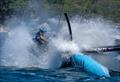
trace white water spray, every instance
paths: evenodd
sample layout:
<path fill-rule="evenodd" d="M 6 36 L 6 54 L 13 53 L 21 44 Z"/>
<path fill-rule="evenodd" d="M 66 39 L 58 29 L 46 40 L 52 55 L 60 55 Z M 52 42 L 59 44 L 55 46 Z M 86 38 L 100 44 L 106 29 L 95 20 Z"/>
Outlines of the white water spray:
<path fill-rule="evenodd" d="M 67 24 L 64 23 L 62 28 L 58 30 L 60 30 L 61 31 L 55 30 L 59 32 L 56 37 L 52 37 L 51 40 L 47 41 L 49 42 L 48 46 L 48 50 L 43 54 L 40 52 L 39 56 L 37 56 L 33 53 L 31 52 L 31 48 L 34 48 L 34 45 L 36 45 L 36 43 L 34 43 L 30 34 L 29 33 L 28 29 L 23 29 L 27 27 L 16 29 L 10 31 L 11 35 L 6 41 L 4 46 L 3 47 L 3 54 L 1 57 L 3 67 L 4 66 L 8 66 L 25 67 L 36 67 L 45 68 L 45 69 L 53 67 L 56 68 L 60 66 L 61 62 L 61 53 L 57 53 L 57 51 L 60 52 L 70 51 L 73 52 L 77 52 L 84 49 L 89 49 L 95 47 L 111 45 L 113 45 L 115 44 L 115 40 L 116 38 L 114 36 L 118 35 L 118 31 L 110 24 L 104 21 L 96 20 L 98 19 L 85 20 L 84 22 L 80 22 L 80 18 L 75 18 L 71 23 L 72 27 L 74 41 L 73 39 L 73 42 L 70 42 L 68 37 L 69 37 L 68 29 Z M 53 27 L 56 28 L 58 27 Z M 50 28 L 52 28 L 51 26 Z"/>
<path fill-rule="evenodd" d="M 107 22 L 100 19 L 93 19 L 81 21 L 81 19 L 79 18 L 74 18 L 71 23 L 72 30 L 73 34 L 73 40 L 79 47 L 81 51 L 84 50 L 88 50 L 94 47 L 98 47 L 105 46 L 115 45 L 115 40 L 117 39 L 114 37 L 118 35 L 119 37 L 119 33 L 118 29 L 114 28 L 117 27 Z M 65 23 L 63 26 L 63 28 L 59 34 L 57 35 L 60 36 L 61 36 L 61 38 L 65 39 L 67 35 L 67 37 L 69 37 L 68 32 L 68 27 Z"/>
<path fill-rule="evenodd" d="M 30 66 L 35 62 L 30 60 L 34 57 L 30 57 L 33 55 L 29 52 L 29 50 L 31 46 L 32 45 L 34 44 L 32 40 L 32 37 L 31 37 L 26 29 L 22 29 L 25 27 L 20 27 L 22 28 L 17 28 L 13 30 L 12 29 L 9 33 L 11 34 L 9 36 L 6 40 L 2 50 L 2 55 L 3 53 L 2 58 L 2 65 L 8 66 L 12 66 L 23 67 Z"/>

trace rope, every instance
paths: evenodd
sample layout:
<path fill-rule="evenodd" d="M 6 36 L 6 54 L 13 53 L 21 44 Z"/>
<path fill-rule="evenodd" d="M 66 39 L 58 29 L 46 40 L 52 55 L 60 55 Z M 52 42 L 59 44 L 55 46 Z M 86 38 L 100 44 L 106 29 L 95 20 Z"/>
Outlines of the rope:
<path fill-rule="evenodd" d="M 57 28 L 60 24 L 63 12 L 64 12 L 64 1 L 60 9 L 61 13 L 60 14 L 59 20 L 57 26 Z"/>

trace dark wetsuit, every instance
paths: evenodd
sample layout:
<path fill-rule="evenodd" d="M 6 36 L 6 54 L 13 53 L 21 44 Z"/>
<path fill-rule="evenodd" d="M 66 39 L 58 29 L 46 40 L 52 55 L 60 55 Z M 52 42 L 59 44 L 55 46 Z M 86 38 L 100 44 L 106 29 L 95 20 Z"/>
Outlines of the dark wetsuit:
<path fill-rule="evenodd" d="M 61 68 L 65 68 L 70 67 L 72 66 L 72 62 L 71 57 L 67 58 L 63 58 L 62 60 L 62 63 Z"/>
<path fill-rule="evenodd" d="M 37 53 L 34 54 L 38 55 L 36 54 L 40 55 L 38 54 L 45 54 L 43 53 L 47 52 L 48 48 L 48 44 L 46 40 L 45 43 L 42 43 L 41 39 L 42 40 L 40 36 L 40 31 L 35 34 L 35 38 L 33 39 L 37 45 L 36 44 L 35 52 L 37 49 Z"/>
<path fill-rule="evenodd" d="M 35 35 L 35 36 L 34 40 L 38 42 L 36 43 L 42 44 L 46 43 L 46 37 L 45 32 L 42 31 L 38 31 Z"/>
<path fill-rule="evenodd" d="M 40 32 L 37 32 L 35 35 L 34 41 L 38 43 L 36 44 L 41 44 L 40 41 Z"/>

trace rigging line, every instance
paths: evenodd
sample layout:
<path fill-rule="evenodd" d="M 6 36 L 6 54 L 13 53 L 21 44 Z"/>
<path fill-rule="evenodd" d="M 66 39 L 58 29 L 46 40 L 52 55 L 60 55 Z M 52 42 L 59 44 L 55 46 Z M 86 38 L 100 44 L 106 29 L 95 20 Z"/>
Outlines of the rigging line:
<path fill-rule="evenodd" d="M 64 11 L 64 0 L 62 0 L 62 4 L 60 8 L 61 14 L 60 12 L 59 20 L 57 26 L 57 28 L 60 24 L 62 17 L 62 15 Z"/>

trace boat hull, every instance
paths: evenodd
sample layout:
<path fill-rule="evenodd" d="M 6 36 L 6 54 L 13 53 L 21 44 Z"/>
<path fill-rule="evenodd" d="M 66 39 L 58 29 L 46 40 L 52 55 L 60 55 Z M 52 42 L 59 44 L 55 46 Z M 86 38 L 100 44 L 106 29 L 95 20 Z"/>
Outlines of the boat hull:
<path fill-rule="evenodd" d="M 110 77 L 109 70 L 104 66 L 96 61 L 90 57 L 86 55 L 76 54 L 74 54 L 71 59 L 72 59 L 72 63 L 74 64 L 71 64 L 75 67 L 80 67 L 84 68 L 85 71 L 92 73 L 101 77 Z"/>

